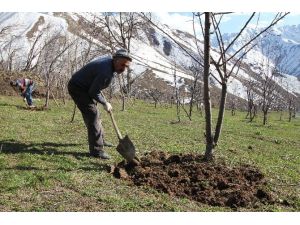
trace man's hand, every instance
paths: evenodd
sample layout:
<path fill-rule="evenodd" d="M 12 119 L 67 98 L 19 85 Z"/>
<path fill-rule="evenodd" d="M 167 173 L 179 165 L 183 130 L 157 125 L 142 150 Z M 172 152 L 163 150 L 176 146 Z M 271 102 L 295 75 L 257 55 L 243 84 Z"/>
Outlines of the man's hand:
<path fill-rule="evenodd" d="M 105 106 L 104 104 L 104 109 L 108 112 L 112 111 L 112 107 L 110 103 L 108 102 L 106 102 Z"/>

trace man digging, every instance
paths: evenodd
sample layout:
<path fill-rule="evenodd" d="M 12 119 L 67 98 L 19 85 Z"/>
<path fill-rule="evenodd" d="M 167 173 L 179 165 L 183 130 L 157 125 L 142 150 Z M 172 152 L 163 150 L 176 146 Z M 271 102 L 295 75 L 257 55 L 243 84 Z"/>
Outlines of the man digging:
<path fill-rule="evenodd" d="M 33 81 L 33 80 L 25 78 L 21 78 L 23 79 L 18 79 L 14 81 L 10 81 L 10 85 L 16 90 L 17 89 L 20 91 L 21 95 L 29 108 L 35 108 L 34 104 L 33 106 L 33 102 L 32 93 L 35 85 Z"/>
<path fill-rule="evenodd" d="M 101 91 L 109 86 L 113 78 L 116 74 L 120 74 L 124 72 L 126 68 L 128 68 L 132 60 L 132 59 L 125 49 L 120 49 L 113 54 L 113 56 L 107 56 L 96 59 L 84 66 L 72 76 L 68 84 L 68 91 L 77 106 L 80 110 L 88 132 L 88 139 L 90 156 L 108 160 L 110 157 L 104 150 L 103 129 L 100 123 L 100 115 L 97 108 L 97 102 L 103 105 L 106 112 L 111 112 L 112 108 L 111 104 L 102 96 Z"/>

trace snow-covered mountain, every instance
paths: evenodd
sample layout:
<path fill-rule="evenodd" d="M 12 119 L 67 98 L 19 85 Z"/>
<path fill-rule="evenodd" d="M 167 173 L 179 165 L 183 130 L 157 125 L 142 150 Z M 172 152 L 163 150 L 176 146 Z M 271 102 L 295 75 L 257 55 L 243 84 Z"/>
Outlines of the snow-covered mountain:
<path fill-rule="evenodd" d="M 300 77 L 300 23 L 299 25 L 276 27 L 274 27 L 267 32 L 267 34 L 262 36 L 258 38 L 257 43 L 253 50 L 248 53 L 245 58 L 245 61 L 254 65 L 256 64 L 258 60 L 257 56 L 262 55 L 272 60 L 273 63 L 278 69 L 282 73 Z M 254 29 L 249 28 L 242 34 L 243 38 L 236 42 L 230 49 L 229 53 L 233 52 L 241 47 L 247 38 L 252 37 L 255 33 Z M 233 33 L 231 34 L 224 34 L 223 41 L 227 44 L 238 34 Z M 217 46 L 216 38 L 213 40 L 213 46 Z"/>
<path fill-rule="evenodd" d="M 106 52 L 110 49 L 101 41 L 101 32 L 94 34 L 89 29 L 90 25 L 95 21 L 95 16 L 100 16 L 100 14 L 94 13 L 16 13 L 0 12 L 0 31 L 5 28 L 10 27 L 10 31 L 9 35 L 0 35 L 0 44 L 2 58 L 5 58 L 7 51 L 13 46 L 17 51 L 19 64 L 24 63 L 37 34 L 50 25 L 52 26 L 47 31 L 48 35 L 58 33 L 66 35 L 71 39 L 79 38 L 81 40 L 80 45 L 82 48 L 87 38 L 95 44 L 94 49 L 90 52 L 95 56 L 102 52 Z M 134 75 L 138 76 L 145 73 L 150 69 L 152 74 L 156 77 L 162 79 L 170 85 L 174 85 L 174 65 L 176 65 L 176 75 L 178 80 L 178 84 L 184 84 L 184 80 L 193 80 L 194 78 L 189 68 L 193 64 L 190 56 L 178 46 L 178 43 L 196 57 L 197 57 L 197 50 L 194 37 L 186 32 L 176 30 L 164 25 L 163 32 L 150 24 L 146 24 L 139 30 L 138 34 L 132 41 L 131 46 L 131 50 L 134 60 L 132 69 Z M 274 35 L 262 42 L 262 46 L 276 46 L 280 44 L 280 48 L 284 54 L 281 54 L 279 59 L 280 69 L 284 75 L 282 78 L 288 85 L 290 90 L 296 94 L 300 95 L 300 81 L 295 77 L 300 75 L 300 24 L 299 26 L 278 28 L 272 31 Z M 256 47 L 253 51 L 248 54 L 245 60 L 247 66 L 242 66 L 235 77 L 231 77 L 228 83 L 228 92 L 244 99 L 247 98 L 244 80 L 250 79 L 257 66 L 257 55 L 263 55 L 262 48 Z M 228 41 L 235 35 L 233 34 L 226 34 L 223 38 Z M 5 38 L 10 38 L 15 37 L 14 42 L 9 44 Z M 169 34 L 178 42 L 174 43 L 165 33 Z M 212 50 L 212 55 L 217 57 L 218 53 Z M 218 87 L 218 83 L 212 81 L 212 85 Z M 239 47 L 238 44 L 232 47 L 232 50 Z M 278 59 L 275 53 L 273 59 Z M 216 71 L 212 70 L 213 74 L 217 75 Z M 204 47 L 200 42 L 200 48 Z M 1 45 L 6 42 L 6 46 Z M 48 37 L 45 34 L 43 38 Z"/>

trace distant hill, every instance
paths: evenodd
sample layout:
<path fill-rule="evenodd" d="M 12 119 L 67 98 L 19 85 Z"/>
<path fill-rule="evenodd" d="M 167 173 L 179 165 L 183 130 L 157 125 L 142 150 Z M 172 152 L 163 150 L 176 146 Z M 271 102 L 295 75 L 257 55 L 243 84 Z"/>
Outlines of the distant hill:
<path fill-rule="evenodd" d="M 270 58 L 275 65 L 280 69 L 282 73 L 295 76 L 300 77 L 300 23 L 299 25 L 287 26 L 278 27 L 270 29 L 266 35 L 259 38 L 259 44 L 251 51 L 245 56 L 245 61 L 251 64 L 255 65 L 256 60 L 258 55 L 262 54 L 263 55 Z M 230 34 L 223 34 L 223 40 L 225 44 L 230 42 L 236 35 L 236 33 Z M 242 46 L 243 41 L 238 41 L 231 47 L 229 52 L 232 52 Z M 250 36 L 254 33 L 254 29 L 247 29 L 243 35 L 245 38 Z M 212 43 L 214 47 L 218 46 L 215 38 Z"/>
<path fill-rule="evenodd" d="M 11 44 L 19 50 L 15 55 L 18 59 L 18 65 L 24 63 L 37 34 L 48 26 L 52 26 L 47 31 L 47 35 L 58 33 L 66 36 L 70 39 L 80 40 L 76 50 L 80 52 L 82 48 L 86 47 L 86 42 L 88 38 L 92 41 L 94 45 L 89 57 L 93 58 L 108 52 L 108 47 L 102 42 L 103 36 L 100 31 L 91 30 L 95 17 L 101 17 L 100 13 L 20 13 L 2 12 L 0 15 L 0 30 L 6 27 L 13 27 L 8 35 L 1 35 L 0 40 L 1 56 L 5 60 L 5 54 L 9 46 L 4 46 L 5 39 L 13 36 L 18 38 Z M 177 83 L 183 86 L 182 88 L 188 92 L 190 81 L 194 79 L 189 67 L 193 64 L 190 56 L 185 52 L 165 34 L 155 27 L 150 24 L 145 24 L 140 29 L 135 37 L 132 41 L 131 50 L 134 60 L 132 68 L 133 75 L 137 78 L 141 78 L 144 74 L 150 75 L 159 78 L 159 82 L 163 81 L 171 87 L 161 90 L 171 92 L 174 85 L 174 64 L 176 68 Z M 296 97 L 300 97 L 300 83 L 299 79 L 300 69 L 300 25 L 296 26 L 276 28 L 271 31 L 270 37 L 262 42 L 262 48 L 256 47 L 245 59 L 237 75 L 231 78 L 228 83 L 228 93 L 245 100 L 247 98 L 245 81 L 248 79 L 255 79 L 260 82 L 255 75 L 257 66 L 257 58 L 262 55 L 262 49 L 267 43 L 272 46 L 279 46 L 284 53 L 279 57 L 279 65 L 282 73 L 280 77 L 289 87 L 289 91 L 292 91 Z M 166 33 L 171 35 L 180 45 L 186 49 L 197 58 L 197 50 L 194 42 L 195 38 L 191 34 L 166 26 L 160 25 Z M 65 67 L 62 61 L 59 74 L 70 77 L 72 73 Z M 233 38 L 235 34 L 225 34 L 223 38 L 227 42 Z M 216 90 L 220 88 L 219 84 L 212 79 L 211 84 Z M 140 87 L 145 81 L 138 83 L 140 90 L 148 89 L 151 87 Z M 73 68 L 75 70 L 80 67 L 83 61 L 79 61 Z M 232 51 L 239 47 L 240 42 L 232 47 Z M 279 55 L 274 54 L 271 60 L 277 59 Z M 245 33 L 246 36 L 251 34 L 251 29 Z M 216 71 L 212 67 L 212 73 L 217 76 Z M 217 51 L 212 51 L 212 54 L 218 55 Z M 282 86 L 278 78 L 277 85 Z M 200 40 L 200 48 L 204 47 Z M 164 85 L 157 85 L 163 88 Z M 215 45 L 215 40 L 211 42 Z M 287 87 L 283 86 L 281 88 L 285 89 Z"/>

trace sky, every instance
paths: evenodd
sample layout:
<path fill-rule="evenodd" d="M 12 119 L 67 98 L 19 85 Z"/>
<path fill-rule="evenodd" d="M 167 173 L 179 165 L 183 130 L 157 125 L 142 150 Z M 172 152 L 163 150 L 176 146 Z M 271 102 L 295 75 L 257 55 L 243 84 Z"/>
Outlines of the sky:
<path fill-rule="evenodd" d="M 174 28 L 186 31 L 193 34 L 192 19 L 192 12 L 175 12 L 171 13 L 165 12 L 154 13 L 160 22 L 168 25 Z M 232 13 L 224 15 L 220 26 L 222 33 L 233 33 L 239 31 L 245 23 L 252 13 L 243 12 L 245 13 Z M 255 16 L 252 20 L 253 21 L 249 26 L 255 27 L 259 18 L 259 25 L 264 26 L 269 24 L 276 14 L 275 12 L 257 12 Z M 279 22 L 278 26 L 289 25 L 300 25 L 300 13 L 291 13 L 286 16 L 283 20 Z"/>
<path fill-rule="evenodd" d="M 300 24 L 300 9 L 297 4 L 298 0 L 152 0 L 148 1 L 138 0 L 55 0 L 45 0 L 41 1 L 33 0 L 10 0 L 1 3 L 1 11 L 4 12 L 86 12 L 115 12 L 119 11 L 136 12 L 155 12 L 163 24 L 164 23 L 170 25 L 175 28 L 193 33 L 191 21 L 191 13 L 183 13 L 186 12 L 202 12 L 206 11 L 217 12 L 244 12 L 242 13 L 234 13 L 224 16 L 221 28 L 222 33 L 230 33 L 238 31 L 252 12 L 265 12 L 260 14 L 260 25 L 266 24 L 275 14 L 271 12 L 293 12 L 280 22 L 283 25 L 295 25 Z M 294 11 L 298 8 L 298 12 Z M 41 2 L 39 5 L 37 2 Z"/>
<path fill-rule="evenodd" d="M 147 12 L 191 12 L 195 11 L 234 12 L 243 12 L 262 11 L 266 12 L 287 11 L 294 11 L 298 9 L 298 13 L 300 10 L 296 0 L 150 0 L 146 1 L 140 0 L 44 0 L 40 1 L 34 0 L 11 0 L 7 1 L 1 0 L 1 12 L 14 11 L 23 12 L 38 11 L 47 12 L 52 11 L 69 12 L 73 12 L 77 11 L 82 12 L 100 12 L 107 11 L 114 12 L 118 11 Z"/>

